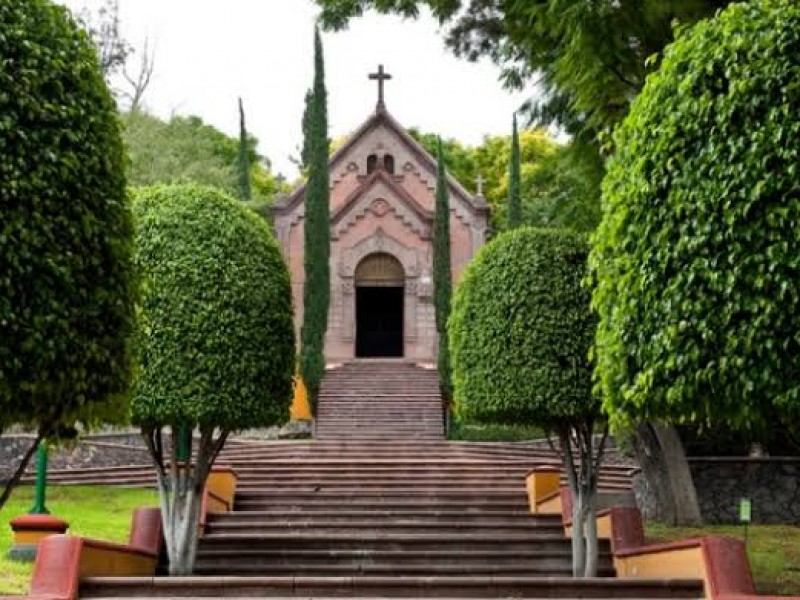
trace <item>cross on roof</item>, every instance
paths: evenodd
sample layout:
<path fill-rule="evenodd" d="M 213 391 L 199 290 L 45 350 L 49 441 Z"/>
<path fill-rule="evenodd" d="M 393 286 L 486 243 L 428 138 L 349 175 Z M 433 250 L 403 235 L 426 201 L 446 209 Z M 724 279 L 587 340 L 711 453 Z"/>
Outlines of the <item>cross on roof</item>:
<path fill-rule="evenodd" d="M 483 194 L 483 185 L 486 181 L 484 177 L 480 174 L 479 173 L 475 180 L 475 182 L 477 186 L 477 194 L 475 195 L 482 196 Z"/>
<path fill-rule="evenodd" d="M 384 82 L 392 78 L 390 74 L 386 73 L 382 64 L 380 64 L 378 68 L 378 72 L 376 73 L 369 74 L 369 80 L 378 80 L 378 102 L 377 104 L 378 108 L 385 108 L 384 97 Z"/>

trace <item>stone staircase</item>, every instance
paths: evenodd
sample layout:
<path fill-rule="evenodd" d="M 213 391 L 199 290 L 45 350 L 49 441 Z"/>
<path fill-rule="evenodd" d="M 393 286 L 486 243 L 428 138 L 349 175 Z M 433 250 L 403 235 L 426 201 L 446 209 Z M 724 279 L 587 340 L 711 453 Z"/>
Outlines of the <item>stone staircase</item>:
<path fill-rule="evenodd" d="M 443 412 L 437 372 L 433 370 L 420 368 L 413 363 L 400 360 L 371 360 L 349 362 L 326 373 L 319 393 L 315 437 L 320 440 L 334 439 L 383 440 L 387 439 L 442 440 L 444 436 Z"/>
<path fill-rule="evenodd" d="M 210 516 L 198 552 L 195 578 L 91 578 L 81 582 L 81 598 L 139 597 L 340 597 L 555 598 L 701 598 L 701 581 L 616 580 L 608 543 L 601 543 L 600 578 L 588 580 L 571 579 L 571 550 L 558 515 L 532 516 L 528 509 L 524 478 L 530 467 L 559 463 L 552 453 L 527 444 L 445 442 L 442 438 L 441 404 L 434 374 L 400 362 L 394 371 L 384 363 L 348 364 L 326 376 L 319 405 L 318 441 L 235 444 L 226 449 L 220 462 L 232 465 L 240 476 L 234 511 Z M 628 466 L 608 466 L 602 470 L 601 489 L 616 493 L 629 493 L 631 472 Z M 409 405 L 403 403 L 403 390 L 409 390 Z"/>

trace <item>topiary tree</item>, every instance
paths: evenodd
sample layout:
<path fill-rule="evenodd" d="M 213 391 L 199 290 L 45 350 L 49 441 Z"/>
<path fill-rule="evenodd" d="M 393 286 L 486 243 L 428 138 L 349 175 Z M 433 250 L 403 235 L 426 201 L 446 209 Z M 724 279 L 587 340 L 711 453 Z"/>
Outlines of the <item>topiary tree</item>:
<path fill-rule="evenodd" d="M 10 0 L 0 5 L 0 206 L 0 431 L 17 422 L 34 428 L 38 434 L 0 495 L 1 508 L 42 439 L 71 427 L 78 420 L 85 422 L 124 416 L 127 412 L 125 397 L 131 378 L 129 338 L 134 324 L 135 282 L 132 272 L 132 220 L 126 200 L 122 145 L 115 104 L 104 82 L 94 47 L 65 9 L 46 0 Z"/>
<path fill-rule="evenodd" d="M 201 494 L 210 470 L 231 431 L 278 424 L 288 420 L 294 367 L 294 341 L 289 275 L 277 245 L 264 221 L 232 198 L 212 188 L 188 185 L 147 188 L 140 192 L 133 207 L 137 221 L 137 263 L 145 281 L 138 349 L 141 374 L 136 382 L 132 410 L 133 422 L 139 425 L 155 465 L 171 574 L 191 574 L 195 557 Z M 165 430 L 171 430 L 171 438 L 164 440 Z M 193 440 L 192 431 L 200 436 Z"/>
<path fill-rule="evenodd" d="M 647 422 L 723 424 L 733 429 L 760 427 L 771 413 L 795 414 L 800 402 L 800 193 L 797 174 L 800 131 L 800 6 L 792 0 L 767 0 L 733 5 L 711 20 L 682 31 L 675 43 L 666 50 L 660 70 L 651 77 L 616 136 L 617 150 L 604 183 L 603 221 L 594 239 L 591 261 L 596 287 L 593 300 L 599 314 L 596 378 L 612 421 L 619 427 Z M 673 481 L 671 463 L 688 473 L 679 443 L 649 479 L 656 484 Z M 667 491 L 678 494 L 691 487 L 690 477 L 684 476 Z"/>
<path fill-rule="evenodd" d="M 596 494 L 598 473 L 605 442 L 605 433 L 598 442 L 593 436 L 596 426 L 603 423 L 599 400 L 593 396 L 589 352 L 594 336 L 596 322 L 590 310 L 590 292 L 581 284 L 585 276 L 588 244 L 581 234 L 561 230 L 523 227 L 503 234 L 480 250 L 464 273 L 455 295 L 449 327 L 456 412 L 460 419 L 485 423 L 520 424 L 540 426 L 557 436 L 570 489 L 573 495 L 573 569 L 576 576 L 595 576 L 597 569 Z"/>

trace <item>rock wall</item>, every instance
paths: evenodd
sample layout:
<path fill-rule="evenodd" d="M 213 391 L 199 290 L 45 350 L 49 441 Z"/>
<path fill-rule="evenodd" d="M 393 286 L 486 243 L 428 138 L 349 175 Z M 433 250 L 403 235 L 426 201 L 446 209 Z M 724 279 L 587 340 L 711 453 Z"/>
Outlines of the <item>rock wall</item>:
<path fill-rule="evenodd" d="M 740 498 L 749 498 L 752 502 L 752 522 L 756 524 L 800 524 L 800 457 L 691 457 L 689 461 L 703 517 L 708 524 L 725 524 L 738 523 Z M 637 503 L 645 516 L 651 518 L 655 513 L 655 501 L 644 478 L 639 473 L 634 481 Z"/>

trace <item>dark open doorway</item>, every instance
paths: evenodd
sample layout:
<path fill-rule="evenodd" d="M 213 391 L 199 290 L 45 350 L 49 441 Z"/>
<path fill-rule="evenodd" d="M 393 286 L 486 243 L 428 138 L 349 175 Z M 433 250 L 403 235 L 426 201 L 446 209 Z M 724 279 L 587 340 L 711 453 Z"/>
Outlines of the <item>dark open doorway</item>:
<path fill-rule="evenodd" d="M 403 287 L 370 287 L 358 286 L 356 290 L 356 357 L 403 357 Z"/>

